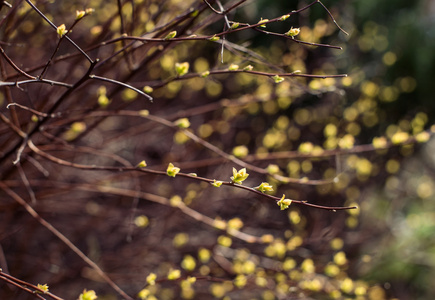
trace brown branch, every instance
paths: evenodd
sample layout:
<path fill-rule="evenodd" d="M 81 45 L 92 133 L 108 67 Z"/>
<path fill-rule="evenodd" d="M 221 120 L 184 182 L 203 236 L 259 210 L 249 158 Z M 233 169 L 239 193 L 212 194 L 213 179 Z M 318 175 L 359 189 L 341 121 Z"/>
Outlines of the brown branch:
<path fill-rule="evenodd" d="M 39 287 L 24 281 L 7 274 L 0 269 L 0 278 L 21 289 L 41 299 L 46 299 L 42 297 L 42 295 L 46 295 L 56 300 L 63 300 L 63 299 L 49 292 L 43 290 L 39 288 Z M 27 288 L 30 287 L 31 289 Z"/>
<path fill-rule="evenodd" d="M 57 30 L 57 26 L 46 17 L 30 0 L 26 0 L 27 3 L 49 24 L 50 24 L 50 26 L 56 30 Z M 92 64 L 94 64 L 94 60 L 93 60 L 76 44 L 72 39 L 67 36 L 65 36 L 65 40 L 66 38 L 84 57 Z"/>
<path fill-rule="evenodd" d="M 337 49 L 342 50 L 342 47 L 325 44 L 316 43 L 303 41 L 287 35 L 278 33 L 271 32 L 255 27 L 254 29 L 259 32 L 261 32 L 265 34 L 270 35 L 276 36 L 283 37 L 293 42 L 295 42 L 301 44 L 312 46 L 323 47 Z"/>
<path fill-rule="evenodd" d="M 56 157 L 43 151 L 34 145 L 32 141 L 28 141 L 28 145 L 31 150 L 43 157 L 57 164 L 74 168 L 86 170 L 100 170 L 116 171 L 120 172 L 125 171 L 137 171 L 150 174 L 168 176 L 166 171 L 160 171 L 147 168 L 123 167 L 101 166 L 93 165 L 89 165 L 79 164 L 67 161 Z M 276 201 L 276 202 L 280 200 L 280 198 L 263 193 L 251 187 L 248 187 L 228 181 L 223 181 L 222 184 L 249 191 L 270 199 Z M 357 207 L 353 206 L 347 207 L 333 207 L 316 205 L 308 203 L 306 200 L 293 200 L 292 199 L 293 203 L 317 208 L 331 211 L 342 210 L 356 209 Z M 214 183 L 215 179 L 211 179 L 197 176 L 192 174 L 182 173 L 178 173 L 177 176 L 180 177 L 184 177 L 199 181 L 210 183 Z"/>
<path fill-rule="evenodd" d="M 12 67 L 14 69 L 19 73 L 24 76 L 30 79 L 36 79 L 36 77 L 28 74 L 17 66 L 16 65 L 8 56 L 5 52 L 3 48 L 0 45 L 0 52 L 5 59 Z"/>
<path fill-rule="evenodd" d="M 151 102 L 153 102 L 153 98 L 147 94 L 140 90 L 128 84 L 116 80 L 103 77 L 95 75 L 90 75 L 89 78 L 103 81 L 108 82 L 119 85 L 126 88 L 130 89 L 147 98 Z"/>
<path fill-rule="evenodd" d="M 344 33 L 344 34 L 348 35 L 350 34 L 345 31 L 345 30 L 340 27 L 336 21 L 333 16 L 324 4 L 319 0 L 316 1 L 325 9 L 329 16 L 337 27 L 340 28 L 338 29 Z"/>
<path fill-rule="evenodd" d="M 227 69 L 223 70 L 210 70 L 208 76 L 213 75 L 239 73 L 243 73 L 267 77 L 271 78 L 275 76 L 284 77 L 291 77 L 314 78 L 324 79 L 329 78 L 340 78 L 347 77 L 347 74 L 322 75 L 308 74 L 302 74 L 297 72 L 287 73 L 279 73 L 281 72 L 274 73 L 257 71 L 243 70 L 244 69 L 238 70 L 230 70 Z M 204 76 L 200 73 L 191 73 L 183 76 L 174 76 L 167 79 L 158 83 L 150 84 L 153 88 L 160 88 L 174 81 L 185 80 L 196 78 L 201 78 Z"/>
<path fill-rule="evenodd" d="M 103 280 L 107 283 L 119 294 L 124 298 L 129 300 L 133 300 L 133 298 L 127 295 L 119 286 L 114 283 L 100 267 L 90 259 L 78 248 L 65 236 L 48 222 L 44 219 L 23 199 L 6 185 L 0 181 L 0 188 L 13 199 L 26 209 L 28 213 L 42 225 L 51 232 L 64 243 L 85 262 L 98 273 Z"/>
<path fill-rule="evenodd" d="M 13 280 L 10 279 L 3 275 L 5 273 L 0 272 L 0 279 L 12 285 L 13 285 L 22 290 L 33 295 L 35 297 L 43 300 L 46 298 L 44 298 L 40 295 L 34 293 L 33 291 L 26 287 L 17 283 Z"/>

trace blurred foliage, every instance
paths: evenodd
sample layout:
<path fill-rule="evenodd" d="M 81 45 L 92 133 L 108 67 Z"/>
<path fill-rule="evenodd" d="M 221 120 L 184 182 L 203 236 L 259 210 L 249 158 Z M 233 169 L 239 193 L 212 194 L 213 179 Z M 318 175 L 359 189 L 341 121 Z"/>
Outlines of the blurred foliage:
<path fill-rule="evenodd" d="M 424 142 L 435 129 L 431 87 L 434 77 L 434 12 L 428 8 L 431 2 L 389 1 L 327 1 L 323 2 L 349 37 L 339 31 L 321 5 L 315 5 L 283 22 L 267 24 L 266 30 L 283 34 L 292 27 L 301 29 L 297 40 L 341 46 L 343 50 L 301 45 L 289 39 L 246 30 L 227 35 L 222 58 L 220 43 L 202 40 L 167 43 L 135 42 L 129 50 L 116 55 L 129 41 L 99 44 L 126 34 L 146 37 L 165 36 L 176 31 L 176 37 L 198 34 L 211 35 L 222 32 L 225 20 L 210 11 L 202 1 L 122 1 L 122 22 L 116 2 L 93 0 L 83 5 L 83 1 L 37 1 L 38 8 L 57 25 L 74 23 L 75 11 L 91 7 L 96 11 L 79 23 L 68 35 L 92 57 L 101 58 L 94 73 L 136 86 L 153 96 L 154 102 L 149 104 L 134 91 L 106 82 L 88 82 L 60 106 L 61 117 L 49 120 L 36 138 L 41 149 L 65 160 L 86 165 L 134 166 L 143 159 L 147 168 L 166 171 L 168 164 L 210 179 L 229 181 L 234 164 L 190 139 L 185 129 L 224 151 L 277 175 L 288 176 L 296 183 L 284 183 L 270 176 L 249 171 L 246 186 L 257 186 L 266 181 L 275 189 L 270 194 L 327 206 L 357 206 L 361 209 L 332 212 L 291 204 L 290 209 L 282 212 L 274 202 L 245 191 L 179 177 L 178 170 L 172 178 L 143 173 L 81 170 L 59 166 L 25 150 L 22 167 L 37 200 L 32 207 L 75 244 L 129 294 L 144 299 L 388 299 L 431 299 L 435 243 L 431 233 L 434 228 L 434 180 L 433 141 L 421 147 L 413 139 Z M 104 281 L 66 246 L 40 226 L 16 203 L 1 193 L 0 224 L 1 268 L 25 281 L 50 285 L 50 291 L 69 300 L 75 298 L 86 288 L 97 292 L 100 300 L 117 298 Z M 1 25 L 2 48 L 24 70 L 37 76 L 59 42 L 55 31 L 23 1 L 18 1 Z M 2 86 L 1 113 L 9 114 L 5 107 L 10 100 L 46 112 L 63 91 L 61 87 L 33 84 L 19 89 Z M 308 5 L 310 1 L 258 1 L 249 1 L 229 14 L 229 20 L 254 24 L 262 19 L 271 19 Z M 73 84 L 87 71 L 87 61 L 79 55 L 53 62 L 44 77 Z M 290 77 L 279 83 L 268 77 L 242 73 L 208 74 L 218 70 L 240 70 L 249 66 L 258 72 L 298 72 L 320 75 L 348 73 L 346 78 L 324 78 Z M 23 176 L 9 161 L 2 162 L 2 181 L 27 200 Z M 2 123 L 1 154 L 6 153 L 20 138 Z M 35 119 L 29 111 L 15 110 L 20 129 L 32 128 Z M 0 296 L 25 298 L 25 294 L 0 283 Z M 16 80 L 15 71 L 3 61 L 2 76 L 4 81 Z M 176 123 L 177 130 L 151 122 L 147 114 Z M 77 52 L 71 45 L 63 42 L 56 57 Z M 233 232 L 256 237 L 262 242 L 251 243 Z M 121 111 L 137 111 L 142 118 L 122 116 Z M 98 118 L 92 112 L 114 112 L 110 117 Z M 324 180 L 326 184 L 306 184 L 310 180 Z M 189 7 L 204 7 L 196 16 Z M 137 191 L 149 193 L 142 199 Z M 187 77 L 195 72 L 203 76 Z M 236 1 L 222 1 L 225 6 Z M 108 193 L 109 187 L 119 192 Z"/>

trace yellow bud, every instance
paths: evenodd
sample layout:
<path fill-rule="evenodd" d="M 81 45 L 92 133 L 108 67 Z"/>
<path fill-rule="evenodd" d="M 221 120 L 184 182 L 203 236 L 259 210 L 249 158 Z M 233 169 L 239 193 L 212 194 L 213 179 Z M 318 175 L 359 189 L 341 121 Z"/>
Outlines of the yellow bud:
<path fill-rule="evenodd" d="M 280 83 L 284 81 L 284 78 L 277 75 L 273 76 L 272 79 L 273 79 L 275 83 Z"/>
<path fill-rule="evenodd" d="M 258 27 L 266 28 L 266 24 L 264 24 L 262 23 L 265 23 L 269 21 L 269 19 L 265 19 L 261 18 L 261 19 L 258 23 L 258 24 L 263 24 L 261 25 Z"/>
<path fill-rule="evenodd" d="M 239 68 L 239 66 L 235 64 L 231 64 L 228 69 L 230 71 L 237 71 Z"/>
<path fill-rule="evenodd" d="M 147 164 L 145 160 L 143 160 L 136 166 L 139 168 L 143 168 L 147 166 Z"/>
<path fill-rule="evenodd" d="M 176 167 L 171 163 L 170 162 L 167 168 L 167 175 L 171 177 L 175 177 L 179 172 L 180 170 L 181 169 Z"/>
<path fill-rule="evenodd" d="M 43 293 L 47 293 L 49 290 L 49 288 L 47 284 L 42 284 L 44 285 L 38 284 L 37 283 L 37 287 L 43 291 Z"/>
<path fill-rule="evenodd" d="M 60 38 L 61 38 L 69 31 L 65 29 L 67 28 L 66 27 L 65 24 L 63 24 L 57 27 L 57 33 Z"/>
<path fill-rule="evenodd" d="M 215 41 L 219 41 L 220 39 L 220 37 L 215 35 L 210 38 L 209 39 L 209 40 L 214 42 Z"/>
<path fill-rule="evenodd" d="M 176 63 L 175 65 L 175 69 L 178 76 L 182 76 L 188 73 L 189 69 L 190 66 L 188 62 L 185 62 L 181 63 Z"/>
<path fill-rule="evenodd" d="M 175 37 L 176 37 L 177 33 L 177 31 L 172 31 L 168 33 L 168 35 L 163 39 L 167 40 L 171 39 Z"/>
<path fill-rule="evenodd" d="M 210 184 L 213 185 L 215 187 L 219 187 L 224 183 L 221 181 L 216 181 L 214 178 L 214 181 Z"/>
<path fill-rule="evenodd" d="M 83 11 L 78 11 L 77 9 L 76 14 L 76 18 L 77 20 L 83 18 L 85 16 L 86 12 L 82 10 Z"/>
<path fill-rule="evenodd" d="M 289 31 L 284 34 L 291 37 L 297 36 L 300 32 L 300 28 L 294 28 L 292 27 Z"/>
<path fill-rule="evenodd" d="M 235 29 L 239 27 L 240 23 L 239 22 L 236 22 L 232 23 L 230 28 L 233 29 Z"/>

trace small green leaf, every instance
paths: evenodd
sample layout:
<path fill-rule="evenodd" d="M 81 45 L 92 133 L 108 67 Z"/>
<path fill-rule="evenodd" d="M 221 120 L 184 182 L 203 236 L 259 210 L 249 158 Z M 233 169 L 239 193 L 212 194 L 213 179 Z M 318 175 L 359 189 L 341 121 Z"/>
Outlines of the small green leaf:
<path fill-rule="evenodd" d="M 275 83 L 280 83 L 285 80 L 284 79 L 284 78 L 277 75 L 273 76 L 272 79 L 273 79 Z"/>
<path fill-rule="evenodd" d="M 258 27 L 266 28 L 266 24 L 264 24 L 262 23 L 265 23 L 269 21 L 269 19 L 265 19 L 261 18 L 261 19 L 258 23 L 258 24 L 263 24 L 261 25 Z"/>
<path fill-rule="evenodd" d="M 89 9 L 78 11 L 80 10 L 76 10 L 76 20 L 78 20 L 84 17 L 93 13 L 94 11 L 94 9 L 92 8 L 87 8 Z"/>
<path fill-rule="evenodd" d="M 281 199 L 277 202 L 277 205 L 280 206 L 280 209 L 283 210 L 287 209 L 291 204 L 292 202 L 293 201 L 289 199 L 285 199 L 285 195 L 283 195 Z"/>
<path fill-rule="evenodd" d="M 183 76 L 188 73 L 190 65 L 188 62 L 184 62 L 182 63 L 176 63 L 175 65 L 175 69 L 178 76 Z"/>
<path fill-rule="evenodd" d="M 167 175 L 171 177 L 175 177 L 180 171 L 180 168 L 176 167 L 171 163 L 170 162 L 167 168 Z"/>
<path fill-rule="evenodd" d="M 63 24 L 57 27 L 57 33 L 60 38 L 61 38 L 69 31 L 65 29 L 67 28 L 66 27 L 65 24 Z"/>
<path fill-rule="evenodd" d="M 167 40 L 175 38 L 177 34 L 177 31 L 171 31 L 171 33 L 170 31 L 164 39 Z"/>
<path fill-rule="evenodd" d="M 298 35 L 300 32 L 300 28 L 295 28 L 291 27 L 291 29 L 287 32 L 284 34 L 287 36 L 293 37 Z"/>
<path fill-rule="evenodd" d="M 190 17 L 194 17 L 198 16 L 199 12 L 198 10 L 194 10 L 190 13 Z"/>
<path fill-rule="evenodd" d="M 209 40 L 215 42 L 213 41 L 217 41 L 221 39 L 219 38 L 221 37 L 214 35 L 210 38 L 209 39 Z"/>
<path fill-rule="evenodd" d="M 262 193 L 269 192 L 273 191 L 273 187 L 268 183 L 267 182 L 263 182 L 257 187 L 255 187 L 255 189 L 261 191 Z"/>
<path fill-rule="evenodd" d="M 252 71 L 253 70 L 253 66 L 251 65 L 249 65 L 245 67 L 242 69 L 245 71 Z"/>
<path fill-rule="evenodd" d="M 219 187 L 224 183 L 221 181 L 216 181 L 214 178 L 214 181 L 210 184 L 213 185 L 215 187 Z"/>
<path fill-rule="evenodd" d="M 290 17 L 290 15 L 286 14 L 288 15 L 284 15 L 278 20 L 283 21 L 284 21 Z"/>
<path fill-rule="evenodd" d="M 237 71 L 239 68 L 240 67 L 236 64 L 231 64 L 228 69 L 230 71 Z"/>
<path fill-rule="evenodd" d="M 205 78 L 209 76 L 210 75 L 210 71 L 205 71 L 201 73 L 201 77 Z"/>
<path fill-rule="evenodd" d="M 239 22 L 235 22 L 233 23 L 232 24 L 230 28 L 232 29 L 235 29 L 239 27 L 240 23 Z"/>
<path fill-rule="evenodd" d="M 90 290 L 88 291 L 85 289 L 79 296 L 78 300 L 93 300 L 97 299 L 97 296 L 94 290 Z"/>
<path fill-rule="evenodd" d="M 242 184 L 242 182 L 250 175 L 246 172 L 246 168 L 244 168 L 238 171 L 234 168 L 233 169 L 233 175 L 231 178 L 232 182 L 238 184 Z"/>
<path fill-rule="evenodd" d="M 44 285 L 38 284 L 37 283 L 37 287 L 43 291 L 43 293 L 47 293 L 49 290 L 49 288 L 47 284 L 42 284 Z M 39 293 L 41 292 L 37 291 L 35 292 Z"/>
<path fill-rule="evenodd" d="M 84 10 L 78 11 L 77 9 L 76 14 L 76 20 L 80 19 L 84 17 L 86 13 Z"/>
<path fill-rule="evenodd" d="M 143 168 L 147 166 L 147 164 L 145 160 L 143 160 L 136 166 L 139 168 Z"/>

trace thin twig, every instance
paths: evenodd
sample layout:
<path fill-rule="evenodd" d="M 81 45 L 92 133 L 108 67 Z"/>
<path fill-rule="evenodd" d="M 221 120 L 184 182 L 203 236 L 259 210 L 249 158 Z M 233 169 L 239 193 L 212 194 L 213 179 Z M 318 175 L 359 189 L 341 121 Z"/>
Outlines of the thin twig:
<path fill-rule="evenodd" d="M 32 141 L 28 141 L 28 145 L 31 150 L 43 157 L 57 164 L 85 170 L 98 170 L 121 171 L 137 171 L 151 174 L 158 175 L 168 176 L 166 172 L 164 171 L 153 170 L 149 168 L 121 167 L 101 166 L 80 164 L 67 161 L 56 157 L 43 151 L 34 145 Z M 222 181 L 222 185 L 231 186 L 237 188 L 246 190 L 257 194 L 275 201 L 279 201 L 281 198 L 270 195 L 262 193 L 254 188 L 245 186 L 228 181 Z M 353 206 L 345 207 L 332 207 L 316 205 L 309 203 L 305 200 L 293 200 L 292 199 L 293 203 L 331 211 L 342 210 L 356 209 L 357 207 Z M 215 179 L 211 179 L 197 176 L 195 175 L 183 173 L 180 172 L 176 175 L 179 177 L 184 177 L 199 181 L 210 183 L 214 183 Z"/>
<path fill-rule="evenodd" d="M 32 204 L 36 204 L 36 197 L 34 192 L 30 185 L 29 181 L 20 163 L 18 162 L 16 165 L 18 169 L 19 173 L 19 174 L 24 185 L 25 186 L 31 200 Z"/>
<path fill-rule="evenodd" d="M 0 279 L 12 285 L 13 285 L 22 290 L 33 295 L 35 297 L 44 300 L 46 299 L 41 296 L 42 295 L 36 294 L 33 291 L 26 287 L 20 284 L 19 284 L 13 280 L 10 279 L 6 277 L 4 273 L 0 272 Z"/>
<path fill-rule="evenodd" d="M 343 29 L 342 29 L 336 21 L 333 16 L 324 4 L 319 0 L 316 1 L 321 4 L 321 6 L 325 9 L 329 16 L 337 27 L 340 28 L 338 29 L 344 33 L 344 34 L 349 35 L 349 33 L 348 33 Z"/>
<path fill-rule="evenodd" d="M 0 278 L 27 292 L 40 299 L 45 299 L 42 295 L 51 297 L 52 298 L 56 300 L 63 300 L 63 299 L 47 291 L 45 291 L 40 288 L 39 287 L 25 281 L 19 279 L 4 272 L 0 268 Z"/>
<path fill-rule="evenodd" d="M 296 38 L 282 34 L 271 32 L 264 30 L 261 29 L 257 27 L 256 27 L 253 29 L 268 35 L 278 36 L 280 37 L 284 37 L 291 41 L 302 44 L 312 46 L 329 48 L 342 50 L 343 48 L 339 46 L 336 46 L 325 44 L 316 43 L 308 42 L 296 39 Z"/>
<path fill-rule="evenodd" d="M 56 30 L 57 30 L 57 26 L 46 17 L 30 0 L 26 0 L 26 1 L 42 18 Z M 95 62 L 77 45 L 72 39 L 67 36 L 64 37 L 81 53 L 81 54 L 86 57 L 86 58 L 91 64 Z"/>
<path fill-rule="evenodd" d="M 17 66 L 8 56 L 5 52 L 3 48 L 0 45 L 0 51 L 1 53 L 5 59 L 12 67 L 14 69 L 22 75 L 30 79 L 36 79 L 36 77 L 29 74 L 28 74 Z"/>
<path fill-rule="evenodd" d="M 91 79 L 95 79 L 103 81 L 108 82 L 122 86 L 132 90 L 145 97 L 151 102 L 153 102 L 153 98 L 147 94 L 140 90 L 130 85 L 117 80 L 111 79 L 105 77 L 101 77 L 96 75 L 90 75 L 89 78 Z"/>
<path fill-rule="evenodd" d="M 65 87 L 70 88 L 73 86 L 70 84 L 65 83 L 51 80 L 43 79 L 36 78 L 36 79 L 25 80 L 13 82 L 8 82 L 2 81 L 0 82 L 0 86 L 6 86 L 19 87 L 20 85 L 32 83 L 43 83 L 48 84 L 53 86 L 53 85 Z"/>

